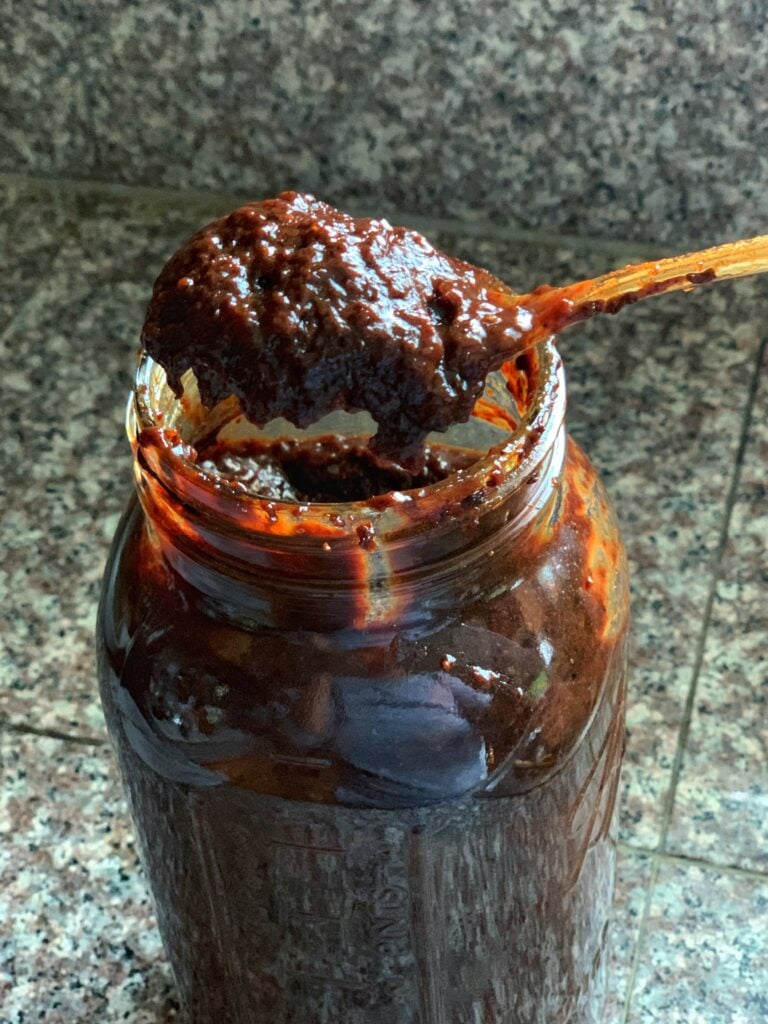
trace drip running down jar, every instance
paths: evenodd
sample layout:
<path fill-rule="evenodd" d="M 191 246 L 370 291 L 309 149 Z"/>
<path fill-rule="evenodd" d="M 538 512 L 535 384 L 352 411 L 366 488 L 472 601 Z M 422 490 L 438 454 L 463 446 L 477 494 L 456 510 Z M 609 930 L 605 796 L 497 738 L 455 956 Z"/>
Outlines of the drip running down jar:
<path fill-rule="evenodd" d="M 476 417 L 441 437 L 445 478 L 354 501 L 281 501 L 251 493 L 241 482 L 214 475 L 189 447 L 212 437 L 235 452 L 245 426 L 231 399 L 209 412 L 196 400 L 193 379 L 181 401 L 169 390 L 162 370 L 145 356 L 128 413 L 137 491 L 121 520 L 107 566 L 97 627 L 102 697 L 168 954 L 188 1021 L 200 1024 L 598 1024 L 604 1004 L 607 924 L 614 879 L 617 786 L 623 746 L 628 606 L 626 561 L 612 508 L 589 460 L 564 431 L 565 383 L 560 359 L 551 341 L 490 378 Z M 299 436 L 355 433 L 357 420 L 341 415 Z"/>

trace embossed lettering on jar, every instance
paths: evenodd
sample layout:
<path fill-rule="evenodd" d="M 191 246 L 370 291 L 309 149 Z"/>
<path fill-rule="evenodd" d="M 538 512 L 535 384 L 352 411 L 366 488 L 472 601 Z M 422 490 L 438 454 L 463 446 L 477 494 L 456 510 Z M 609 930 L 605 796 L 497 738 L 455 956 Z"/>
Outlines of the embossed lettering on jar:
<path fill-rule="evenodd" d="M 144 358 L 129 413 L 137 491 L 120 524 L 106 573 L 98 623 L 102 695 L 167 950 L 191 1024 L 380 1024 L 598 1024 L 604 1003 L 605 938 L 614 878 L 616 793 L 623 743 L 628 592 L 625 557 L 611 506 L 589 460 L 564 431 L 565 386 L 559 356 L 551 343 L 492 377 L 471 422 L 434 439 L 447 476 L 363 500 L 329 503 L 256 496 L 244 478 L 213 476 L 193 447 L 214 437 L 236 454 L 245 425 L 231 399 L 209 413 L 196 401 L 193 380 L 181 402 L 173 396 L 159 367 Z M 342 416 L 316 425 L 315 434 L 356 433 L 358 420 Z"/>

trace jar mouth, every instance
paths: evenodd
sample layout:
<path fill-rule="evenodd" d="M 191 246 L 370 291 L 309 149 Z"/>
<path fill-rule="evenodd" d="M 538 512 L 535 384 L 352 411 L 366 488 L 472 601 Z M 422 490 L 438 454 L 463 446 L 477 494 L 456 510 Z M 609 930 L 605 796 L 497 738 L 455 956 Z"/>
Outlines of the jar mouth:
<path fill-rule="evenodd" d="M 193 458 L 194 442 L 231 420 L 239 408 L 236 398 L 228 398 L 211 411 L 200 404 L 194 382 L 179 399 L 170 389 L 162 366 L 142 351 L 128 408 L 126 426 L 140 475 L 147 470 L 181 502 L 235 530 L 260 531 L 284 542 L 290 537 L 313 540 L 351 535 L 358 544 L 361 523 L 375 530 L 379 538 L 416 530 L 469 511 L 496 507 L 531 477 L 554 443 L 563 422 L 566 398 L 564 367 L 552 337 L 499 371 L 500 378 L 526 377 L 523 401 L 518 397 L 514 421 L 507 419 L 502 437 L 479 453 L 477 460 L 435 482 L 381 496 L 352 501 L 298 503 L 283 501 L 244 491 L 242 487 L 201 467 Z M 479 418 L 488 421 L 487 409 Z M 522 370 L 520 360 L 528 361 Z"/>

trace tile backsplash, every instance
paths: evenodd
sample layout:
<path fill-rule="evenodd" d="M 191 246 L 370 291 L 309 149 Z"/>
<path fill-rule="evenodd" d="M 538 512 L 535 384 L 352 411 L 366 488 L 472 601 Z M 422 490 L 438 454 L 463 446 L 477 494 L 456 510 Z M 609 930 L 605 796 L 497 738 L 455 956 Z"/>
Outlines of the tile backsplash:
<path fill-rule="evenodd" d="M 699 5 L 673 0 L 603 0 L 587 5 L 565 0 L 435 0 L 271 0 L 212 0 L 192 5 L 175 0 L 68 0 L 15 4 L 5 0 L 0 55 L 0 171 L 264 195 L 289 187 L 307 188 L 332 201 L 381 210 L 490 222 L 501 227 L 655 242 L 675 248 L 686 242 L 710 242 L 768 230 L 768 6 L 761 0 L 715 0 Z"/>

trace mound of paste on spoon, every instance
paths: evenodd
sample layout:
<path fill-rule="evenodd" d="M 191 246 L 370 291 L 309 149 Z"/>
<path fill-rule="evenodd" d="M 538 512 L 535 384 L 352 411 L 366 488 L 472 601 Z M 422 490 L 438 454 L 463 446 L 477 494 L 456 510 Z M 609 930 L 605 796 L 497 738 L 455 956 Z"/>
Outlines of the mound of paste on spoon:
<path fill-rule="evenodd" d="M 166 371 L 170 385 L 181 394 L 183 373 L 193 369 L 202 401 L 209 407 L 234 394 L 248 419 L 261 427 L 278 415 L 303 428 L 332 410 L 368 411 L 379 426 L 371 448 L 397 458 L 417 450 L 425 435 L 469 418 L 490 373 L 514 356 L 567 326 L 602 312 L 613 313 L 639 298 L 681 288 L 687 290 L 714 279 L 758 272 L 768 267 L 768 239 L 757 238 L 682 257 L 644 264 L 557 289 L 545 285 L 519 296 L 489 272 L 437 251 L 420 233 L 375 219 L 353 218 L 308 195 L 286 192 L 273 199 L 247 204 L 202 229 L 172 257 L 157 279 L 142 334 L 143 347 Z"/>
<path fill-rule="evenodd" d="M 287 192 L 274 199 L 246 205 L 201 230 L 173 256 L 157 280 L 142 335 L 143 347 L 166 369 L 171 387 L 180 392 L 183 372 L 194 370 L 203 403 L 212 405 L 234 393 L 247 417 L 259 426 L 280 415 L 302 428 L 333 410 L 368 411 L 378 424 L 377 448 L 403 451 L 427 433 L 467 419 L 480 394 L 491 363 L 501 361 L 522 335 L 510 315 L 500 315 L 501 294 L 509 290 L 488 272 L 440 253 L 419 233 L 378 220 L 353 218 L 310 196 Z"/>

